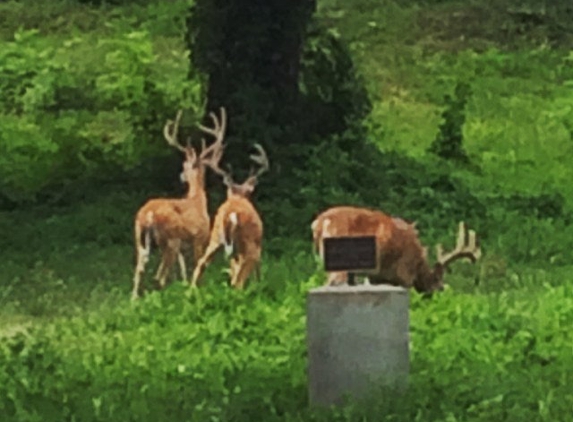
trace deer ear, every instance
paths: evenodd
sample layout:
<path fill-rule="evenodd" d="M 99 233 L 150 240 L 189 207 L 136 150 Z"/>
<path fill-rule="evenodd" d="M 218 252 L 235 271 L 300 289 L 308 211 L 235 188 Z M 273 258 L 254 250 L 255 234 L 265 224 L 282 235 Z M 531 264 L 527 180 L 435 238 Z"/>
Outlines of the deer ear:
<path fill-rule="evenodd" d="M 253 182 L 245 184 L 244 188 L 246 192 L 250 195 L 254 192 L 256 184 L 256 178 Z"/>
<path fill-rule="evenodd" d="M 247 183 L 253 191 L 258 184 L 259 183 L 258 178 L 255 174 L 254 176 L 252 176 L 247 179 Z"/>

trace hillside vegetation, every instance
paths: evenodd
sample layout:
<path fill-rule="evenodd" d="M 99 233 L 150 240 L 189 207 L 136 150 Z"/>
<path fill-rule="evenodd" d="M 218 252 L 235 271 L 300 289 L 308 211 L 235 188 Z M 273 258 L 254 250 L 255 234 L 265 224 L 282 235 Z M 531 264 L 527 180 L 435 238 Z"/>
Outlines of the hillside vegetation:
<path fill-rule="evenodd" d="M 343 134 L 344 142 L 325 138 L 305 163 L 271 163 L 300 167 L 300 181 L 292 182 L 291 197 L 274 196 L 262 188 L 257 203 L 266 225 L 262 280 L 239 292 L 228 288 L 222 258 L 206 271 L 204 287 L 192 292 L 177 280 L 163 292 L 152 292 L 134 304 L 129 301 L 134 262 L 132 219 L 138 207 L 149 197 L 182 195 L 178 180 L 181 158 L 162 141 L 162 124 L 184 106 L 186 127 L 191 127 L 203 112 L 204 81 L 190 69 L 183 36 L 189 1 L 79 2 L 0 1 L 0 417 L 1 421 L 273 421 L 572 421 L 573 397 L 573 288 L 572 169 L 569 156 L 573 149 L 573 13 L 567 3 L 474 0 L 469 2 L 429 1 L 319 0 L 316 19 L 347 47 L 373 108 L 361 125 L 375 153 L 352 152 L 353 132 Z M 428 300 L 411 293 L 411 376 L 409 392 L 398 397 L 389 392 L 373 392 L 374 400 L 330 410 L 309 409 L 307 394 L 305 327 L 305 293 L 324 282 L 324 274 L 311 253 L 310 221 L 325 206 L 341 203 L 369 205 L 417 222 L 424 244 L 453 244 L 458 220 L 465 219 L 479 234 L 484 255 L 476 265 L 457 263 L 447 275 L 448 289 Z M 329 44 L 309 41 L 308 51 L 323 50 L 323 67 L 335 66 Z M 225 190 L 213 182 L 210 209 L 213 213 Z"/>

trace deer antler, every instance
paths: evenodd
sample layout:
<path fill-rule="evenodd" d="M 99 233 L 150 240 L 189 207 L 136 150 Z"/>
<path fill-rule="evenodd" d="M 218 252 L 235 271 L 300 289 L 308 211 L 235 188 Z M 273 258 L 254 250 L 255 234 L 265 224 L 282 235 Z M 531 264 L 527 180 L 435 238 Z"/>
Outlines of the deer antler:
<path fill-rule="evenodd" d="M 220 168 L 219 163 L 222 157 L 224 151 L 225 145 L 221 145 L 220 148 L 213 150 L 211 156 L 207 158 L 203 158 L 202 161 L 205 165 L 209 167 L 217 174 L 223 177 L 223 181 L 226 186 L 230 186 L 234 183 L 230 171 L 226 171 Z"/>
<path fill-rule="evenodd" d="M 182 114 L 182 110 L 178 110 L 175 121 L 168 119 L 164 127 L 163 131 L 164 137 L 168 144 L 174 147 L 180 151 L 186 154 L 187 149 L 177 142 L 179 125 Z"/>
<path fill-rule="evenodd" d="M 258 154 L 251 154 L 250 159 L 261 167 L 255 172 L 251 171 L 251 177 L 255 178 L 255 179 L 265 172 L 269 170 L 270 166 L 268 158 L 263 148 L 259 143 L 254 144 L 254 148 L 257 150 Z"/>
<path fill-rule="evenodd" d="M 471 230 L 468 232 L 464 222 L 460 222 L 459 227 L 456 245 L 453 251 L 445 254 L 443 253 L 443 249 L 441 244 L 436 245 L 437 262 L 444 267 L 445 267 L 457 259 L 465 258 L 469 259 L 473 262 L 477 261 L 481 256 L 481 250 L 477 244 L 475 231 Z M 467 240 L 465 239 L 467 234 Z"/>
<path fill-rule="evenodd" d="M 223 177 L 224 183 L 229 187 L 233 182 L 230 173 L 220 168 L 219 163 L 223 154 L 225 146 L 223 142 L 226 130 L 227 118 L 225 107 L 220 107 L 220 120 L 214 112 L 210 112 L 209 115 L 213 123 L 213 129 L 199 124 L 198 126 L 200 130 L 215 137 L 215 142 L 208 147 L 206 147 L 205 138 L 202 139 L 202 150 L 200 154 L 200 158 L 203 164 L 211 168 L 216 173 Z"/>
<path fill-rule="evenodd" d="M 213 122 L 213 129 L 199 124 L 198 126 L 200 130 L 215 137 L 215 142 L 206 148 L 204 138 L 202 141 L 202 150 L 199 157 L 203 160 L 210 154 L 219 154 L 219 152 L 223 147 L 223 141 L 225 136 L 227 120 L 226 111 L 224 107 L 220 107 L 220 120 L 214 112 L 210 112 L 209 115 Z M 223 155 L 221 150 L 220 155 Z"/>

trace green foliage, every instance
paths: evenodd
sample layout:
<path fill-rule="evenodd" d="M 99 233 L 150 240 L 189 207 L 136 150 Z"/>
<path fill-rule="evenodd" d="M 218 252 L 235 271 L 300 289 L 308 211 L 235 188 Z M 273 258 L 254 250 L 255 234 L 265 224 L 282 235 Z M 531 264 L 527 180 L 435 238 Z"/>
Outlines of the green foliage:
<path fill-rule="evenodd" d="M 306 43 L 304 47 L 301 62 L 300 89 L 303 99 L 302 107 L 304 111 L 301 122 L 309 138 L 324 139 L 334 135 L 342 135 L 345 131 L 352 130 L 352 135 L 356 137 L 362 137 L 366 134 L 360 126 L 360 122 L 369 114 L 372 106 L 365 87 L 363 78 L 358 74 L 347 45 L 336 30 L 327 27 L 321 22 L 315 20 L 308 30 Z M 347 150 L 356 147 L 356 140 L 352 146 L 347 146 Z"/>
<path fill-rule="evenodd" d="M 173 286 L 165 295 L 154 293 L 133 306 L 97 305 L 95 313 L 67 315 L 68 323 L 62 326 L 63 319 L 55 320 L 51 327 L 4 339 L 0 359 L 3 374 L 0 407 L 6 420 L 30 420 L 35 417 L 58 419 L 68 417 L 90 420 L 102 417 L 108 420 L 148 419 L 170 415 L 180 420 L 204 420 L 214 416 L 222 419 L 253 418 L 262 413 L 271 415 L 299 407 L 306 399 L 304 384 L 304 332 L 299 329 L 303 321 L 302 288 L 298 279 L 286 280 L 292 268 L 305 271 L 305 258 L 290 262 L 285 258 L 275 266 L 276 273 L 265 275 L 266 283 L 242 294 L 216 286 L 207 286 L 196 294 L 185 295 L 182 286 Z M 41 373 L 50 373 L 55 368 L 54 378 L 36 377 Z M 276 385 L 279 389 L 269 390 L 268 385 Z M 298 389 L 298 394 L 290 394 L 292 388 Z M 53 298 L 50 306 L 56 306 L 57 299 Z M 13 369 L 4 373 L 5 364 Z"/>
<path fill-rule="evenodd" d="M 434 391 L 436 396 L 425 394 L 422 400 L 431 408 L 441 408 L 444 417 L 457 412 L 440 404 L 445 398 L 456 403 L 457 411 L 475 420 L 501 419 L 508 420 L 518 420 L 525 415 L 541 420 L 563 417 L 565 410 L 571 403 L 571 396 L 555 384 L 551 387 L 543 379 L 564 379 L 562 371 L 569 373 L 570 356 L 557 352 L 560 343 L 568 338 L 561 321 L 572 316 L 571 300 L 567 299 L 571 286 L 550 287 L 542 286 L 533 297 L 528 294 L 522 296 L 502 293 L 494 297 L 450 295 L 446 294 L 422 307 L 413 306 L 412 327 L 413 344 L 418 340 L 418 347 L 413 347 L 414 372 L 421 371 L 415 378 L 427 378 L 426 391 Z M 556 300 L 564 305 L 563 312 L 557 320 L 552 317 L 549 303 Z M 562 395 L 563 400 L 555 400 L 555 394 Z M 519 368 L 529 368 L 525 372 Z M 449 385 L 457 385 L 453 390 Z"/>
<path fill-rule="evenodd" d="M 569 3 L 564 1 L 546 2 L 538 0 L 517 1 L 515 0 L 504 0 L 496 5 L 497 12 L 505 15 L 507 20 L 504 25 L 504 30 L 529 38 L 537 36 L 544 37 L 552 44 L 556 46 L 570 44 L 573 40 L 568 32 L 571 30 L 571 19 L 573 16 L 573 8 Z"/>
<path fill-rule="evenodd" d="M 87 4 L 92 6 L 113 5 L 139 4 L 144 4 L 152 2 L 152 0 L 75 0 L 81 4 Z"/>
<path fill-rule="evenodd" d="M 365 200 L 363 181 L 372 174 L 364 164 L 364 156 L 372 155 L 373 171 L 383 157 L 366 141 L 367 130 L 362 122 L 371 110 L 371 103 L 363 81 L 353 64 L 346 44 L 335 31 L 327 29 L 321 22 L 315 21 L 309 28 L 306 43 L 302 52 L 301 72 L 299 84 L 300 92 L 300 106 L 298 122 L 304 144 L 297 145 L 285 144 L 274 157 L 279 160 L 279 179 L 261 184 L 259 196 L 262 208 L 270 222 L 281 222 L 277 224 L 270 223 L 269 236 L 305 236 L 312 217 L 324 206 L 341 201 L 371 202 L 380 197 L 380 193 Z M 298 162 L 302 156 L 305 161 L 305 166 L 285 166 L 281 163 Z"/>
<path fill-rule="evenodd" d="M 439 127 L 439 133 L 430 148 L 431 152 L 444 159 L 455 161 L 463 163 L 468 163 L 468 158 L 463 147 L 463 128 L 465 121 L 465 110 L 468 99 L 471 96 L 470 85 L 464 82 L 460 82 L 456 84 L 453 96 L 445 95 L 445 108 L 442 114 L 443 120 Z"/>
<path fill-rule="evenodd" d="M 410 220 L 417 221 L 421 226 L 438 232 L 450 229 L 452 220 L 463 219 L 471 223 L 486 220 L 487 208 L 469 188 L 461 178 L 453 175 L 447 167 L 419 161 L 391 152 L 383 154 L 373 144 L 357 145 L 349 151 L 345 150 L 344 145 L 351 145 L 348 139 L 332 138 L 330 143 L 314 147 L 309 151 L 308 168 L 302 168 L 296 172 L 302 186 L 297 196 L 289 204 L 285 201 L 281 207 L 275 207 L 276 202 L 262 205 L 265 216 L 269 216 L 270 221 L 282 221 L 281 226 L 273 228 L 279 236 L 295 235 L 308 237 L 310 223 L 317 214 L 328 207 L 339 204 L 351 204 L 378 208 L 393 215 L 398 215 Z M 297 218 L 294 222 L 287 217 L 295 211 Z M 301 221 L 308 223 L 303 225 Z"/>
<path fill-rule="evenodd" d="M 57 420 L 156 420 L 167 416 L 179 420 L 251 420 L 263 417 L 270 420 L 351 420 L 364 419 L 401 420 L 457 420 L 471 415 L 474 420 L 561 420 L 569 412 L 573 397 L 568 386 L 572 365 L 570 345 L 573 340 L 569 326 L 573 321 L 572 292 L 557 274 L 534 275 L 524 267 L 518 277 L 531 280 L 520 288 L 486 294 L 475 288 L 464 294 L 459 289 L 471 281 L 464 277 L 453 280 L 454 286 L 429 301 L 411 295 L 411 370 L 409 391 L 399 398 L 388 391 L 372 400 L 329 411 L 314 411 L 308 407 L 307 394 L 304 304 L 306 291 L 321 283 L 321 276 L 313 273 L 314 264 L 306 254 L 290 253 L 277 260 L 266 257 L 263 269 L 263 281 L 239 292 L 221 285 L 226 276 L 213 274 L 202 288 L 191 293 L 177 283 L 161 293 L 152 293 L 128 307 L 128 288 L 93 289 L 92 296 L 97 302 L 38 325 L 24 326 L 12 334 L 0 333 L 0 408 L 6 421 Z M 43 296 L 44 309 L 39 315 L 61 308 L 62 300 L 52 294 L 62 289 L 54 284 Z M 91 288 L 80 282 L 60 281 L 68 289 L 63 297 L 71 298 L 73 289 L 89 294 Z"/>
<path fill-rule="evenodd" d="M 56 190 L 67 192 L 78 187 L 78 180 L 89 180 L 104 174 L 111 176 L 132 168 L 148 157 L 162 153 L 166 148 L 159 142 L 150 142 L 160 136 L 160 126 L 176 107 L 184 107 L 194 114 L 199 112 L 199 84 L 195 81 L 186 79 L 186 68 L 180 64 L 185 54 L 175 51 L 160 55 L 155 53 L 153 43 L 146 31 L 133 31 L 123 35 L 96 39 L 89 36 L 75 36 L 57 44 L 42 38 L 36 30 L 19 30 L 14 36 L 14 41 L 3 42 L 0 54 L 0 123 L 3 129 L 0 135 L 0 197 L 14 203 L 35 200 L 40 192 L 44 198 Z"/>

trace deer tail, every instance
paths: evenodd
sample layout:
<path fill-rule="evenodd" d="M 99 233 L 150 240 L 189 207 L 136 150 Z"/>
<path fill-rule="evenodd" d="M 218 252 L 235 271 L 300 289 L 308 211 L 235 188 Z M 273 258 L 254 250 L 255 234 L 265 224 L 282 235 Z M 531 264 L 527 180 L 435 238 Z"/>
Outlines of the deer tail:
<path fill-rule="evenodd" d="M 225 222 L 224 229 L 224 245 L 225 255 L 228 257 L 232 255 L 234 251 L 234 236 L 237 226 L 238 228 L 239 220 L 237 212 L 231 212 Z"/>
<path fill-rule="evenodd" d="M 146 224 L 142 225 L 143 224 L 136 223 L 135 228 L 135 241 L 137 248 L 137 254 L 143 256 L 145 261 L 147 261 L 150 255 L 151 247 L 152 233 L 154 229 L 154 217 L 151 211 L 146 215 Z"/>

